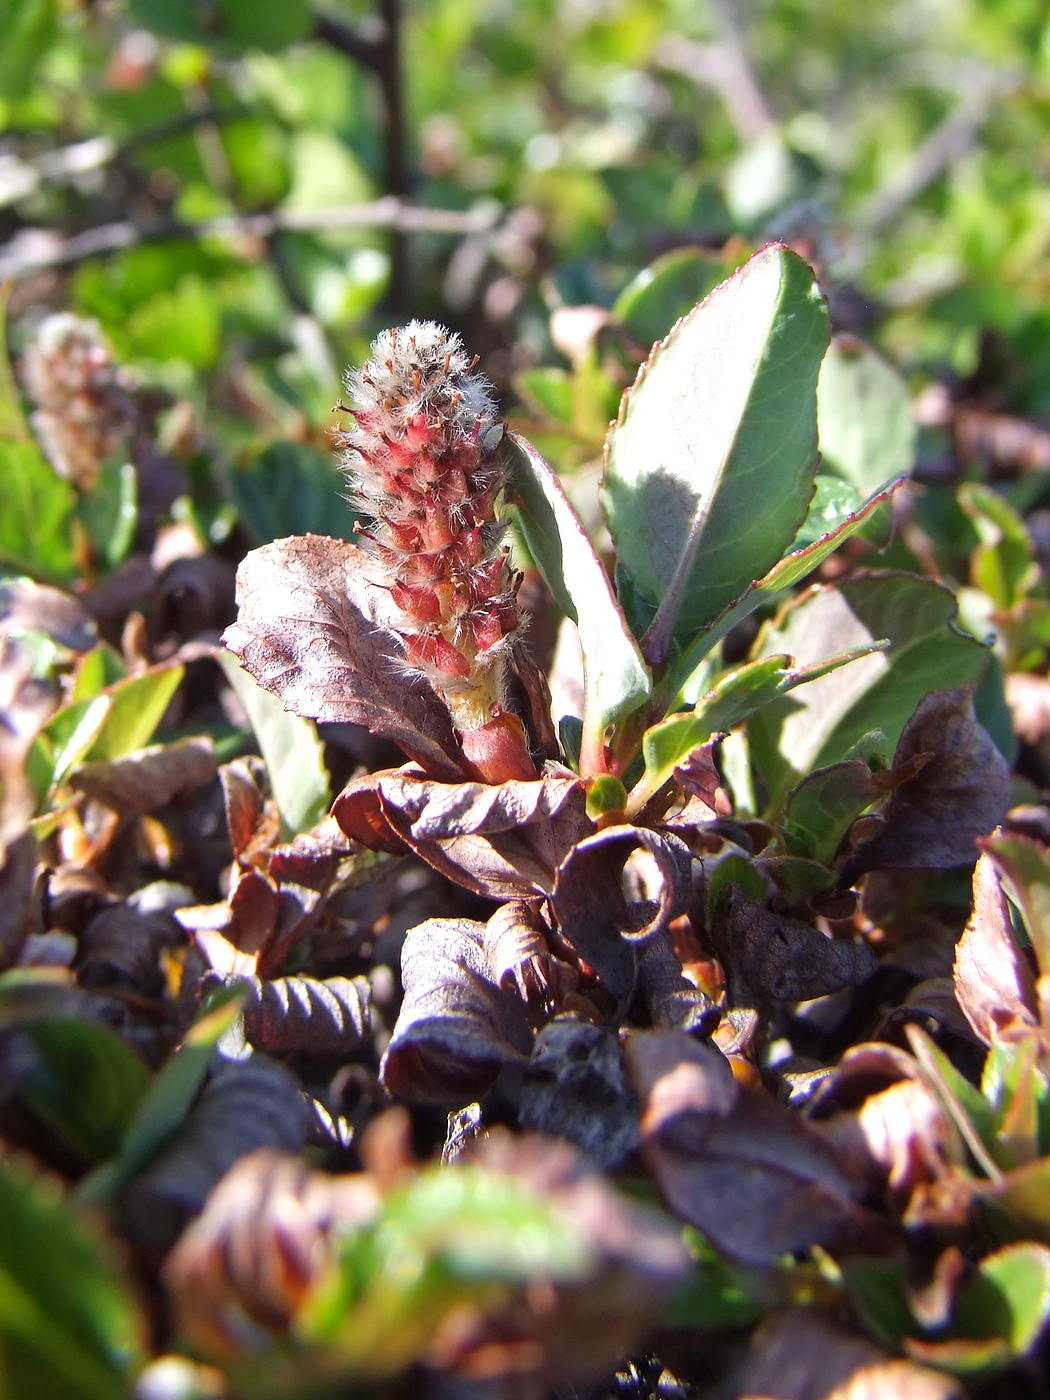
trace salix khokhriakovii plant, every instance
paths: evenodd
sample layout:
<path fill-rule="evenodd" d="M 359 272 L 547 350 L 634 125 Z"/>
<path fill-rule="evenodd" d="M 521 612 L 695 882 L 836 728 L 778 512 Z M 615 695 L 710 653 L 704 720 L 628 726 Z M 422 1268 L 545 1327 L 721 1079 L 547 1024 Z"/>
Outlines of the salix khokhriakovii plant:
<path fill-rule="evenodd" d="M 729 1053 L 755 1057 L 783 1005 L 857 986 L 876 966 L 872 951 L 849 921 L 853 883 L 873 868 L 945 869 L 972 859 L 973 842 L 1003 817 L 1008 769 L 974 714 L 973 690 L 987 668 L 988 648 L 960 629 L 949 589 L 905 572 L 849 572 L 839 585 L 795 589 L 852 534 L 884 535 L 888 501 L 909 464 L 908 393 L 870 351 L 839 347 L 819 399 L 829 461 L 818 454 L 818 385 L 829 342 L 827 306 L 809 266 L 790 249 L 775 244 L 760 251 L 653 346 L 608 433 L 601 499 L 617 562 L 610 578 L 552 468 L 526 439 L 506 432 L 458 337 L 419 321 L 379 336 L 368 363 L 348 377 L 353 423 L 342 437 L 361 543 L 309 536 L 278 540 L 248 555 L 238 574 L 239 617 L 225 641 L 258 683 L 300 716 L 361 724 L 399 743 L 411 762 L 352 780 L 331 809 L 344 834 L 374 850 L 416 854 L 457 883 L 502 905 L 491 919 L 433 918 L 407 933 L 401 961 L 405 998 L 382 1066 L 383 1082 L 393 1095 L 458 1109 L 482 1098 L 506 1065 L 525 1070 L 520 1126 L 570 1137 L 596 1165 L 611 1166 L 639 1146 L 673 1208 L 747 1262 L 833 1235 L 851 1213 L 851 1195 L 802 1126 L 727 1088 L 707 1059 L 682 1073 L 718 1082 L 722 1137 L 698 1138 L 689 1170 L 660 1144 L 659 1113 L 637 1116 L 696 1041 L 712 1035 Z M 583 713 L 551 716 L 545 680 L 531 660 L 506 541 L 509 509 L 520 541 L 580 642 Z M 753 1119 L 783 1147 L 787 1173 L 744 1173 L 754 1198 L 710 1197 L 703 1171 L 716 1142 L 737 1163 Z M 747 1235 L 748 1225 L 801 1189 L 821 1199 L 772 1244 Z M 615 1033 L 627 1025 L 673 1036 L 660 1049 L 635 1051 L 630 1069 Z M 725 638 L 759 609 L 766 615 L 745 657 L 729 662 Z M 861 413 L 905 422 L 904 432 L 852 431 Z M 839 938 L 814 925 L 820 914 L 838 922 Z M 713 743 L 728 733 L 719 769 Z M 705 958 L 725 982 L 701 975 Z"/>

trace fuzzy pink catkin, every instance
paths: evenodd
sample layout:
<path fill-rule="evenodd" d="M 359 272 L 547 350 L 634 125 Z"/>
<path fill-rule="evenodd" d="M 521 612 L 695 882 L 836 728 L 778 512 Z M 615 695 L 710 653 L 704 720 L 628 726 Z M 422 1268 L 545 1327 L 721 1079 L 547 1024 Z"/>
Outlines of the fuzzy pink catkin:
<path fill-rule="evenodd" d="M 340 437 L 354 505 L 368 520 L 361 528 L 375 555 L 374 582 L 389 591 L 398 619 L 394 624 L 409 663 L 423 673 L 446 702 L 468 761 L 488 782 L 535 775 L 519 720 L 504 709 L 511 644 L 523 623 L 516 599 L 518 580 L 512 575 L 495 504 L 505 481 L 499 451 L 505 430 L 484 380 L 475 373 L 458 337 L 433 322 L 415 322 L 383 332 L 373 343 L 371 358 L 347 379 L 356 427 Z"/>

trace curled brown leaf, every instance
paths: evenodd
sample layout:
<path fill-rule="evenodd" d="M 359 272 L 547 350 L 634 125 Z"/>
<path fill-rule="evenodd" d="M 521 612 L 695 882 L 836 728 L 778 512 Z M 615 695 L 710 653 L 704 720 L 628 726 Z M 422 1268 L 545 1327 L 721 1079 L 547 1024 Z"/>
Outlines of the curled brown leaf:
<path fill-rule="evenodd" d="M 138 815 L 153 811 L 173 800 L 188 796 L 211 781 L 217 771 L 212 740 L 206 736 L 197 736 L 147 748 L 114 760 L 88 762 L 80 765 L 70 774 L 70 786 L 93 799 L 125 815 Z"/>
<path fill-rule="evenodd" d="M 383 591 L 367 580 L 367 555 L 346 541 L 313 535 L 280 539 L 251 552 L 241 563 L 237 576 L 238 621 L 225 631 L 224 642 L 261 686 L 277 695 L 291 712 L 323 721 L 350 721 L 393 740 L 434 776 L 453 780 L 462 775 L 459 750 L 447 708 L 427 681 L 406 665 L 402 644 L 385 624 L 388 607 Z"/>
<path fill-rule="evenodd" d="M 1007 902 L 994 862 L 988 854 L 982 854 L 975 867 L 973 879 L 973 913 L 955 950 L 954 987 L 957 1000 L 977 1036 L 987 1045 L 1016 1029 L 1022 1031 L 1038 1024 L 1036 990 L 1032 969 L 1014 934 Z"/>

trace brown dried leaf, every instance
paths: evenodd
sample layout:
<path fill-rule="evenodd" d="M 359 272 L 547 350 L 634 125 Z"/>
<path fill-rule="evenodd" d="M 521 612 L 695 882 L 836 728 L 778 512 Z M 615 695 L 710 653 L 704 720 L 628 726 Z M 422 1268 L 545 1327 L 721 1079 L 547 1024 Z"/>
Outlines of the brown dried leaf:
<path fill-rule="evenodd" d="M 624 997 L 630 993 L 635 979 L 635 949 L 667 929 L 672 920 L 685 911 L 692 897 L 690 852 L 682 841 L 670 834 L 632 826 L 613 826 L 578 842 L 569 852 L 559 868 L 551 902 L 562 935 L 596 972 L 614 995 Z M 624 891 L 624 869 L 631 855 L 640 849 L 653 859 L 658 877 L 654 898 L 629 902 Z"/>
<path fill-rule="evenodd" d="M 865 981 L 875 970 L 875 958 L 867 944 L 827 938 L 817 929 L 801 921 L 777 916 L 735 888 L 727 925 L 721 931 L 718 950 L 729 974 L 733 1004 L 766 1006 L 816 998 Z"/>
<path fill-rule="evenodd" d="M 16 578 L 0 583 L 0 636 L 29 630 L 43 632 L 58 644 L 75 652 L 85 652 L 93 648 L 98 640 L 96 624 L 81 602 L 59 589 L 23 578 Z"/>
<path fill-rule="evenodd" d="M 243 1011 L 245 1039 L 255 1048 L 273 1056 L 294 1053 L 333 1055 L 352 1052 L 372 1030 L 371 987 L 366 977 L 334 977 L 323 980 L 302 976 L 294 976 L 265 981 L 254 977 L 247 983 L 250 989 Z"/>
<path fill-rule="evenodd" d="M 1038 1025 L 1036 990 L 1032 969 L 1014 935 L 1008 906 L 995 865 L 988 854 L 982 854 L 975 867 L 973 879 L 973 914 L 956 948 L 954 972 L 955 995 L 976 1035 L 988 1046 L 1010 1030 Z"/>
<path fill-rule="evenodd" d="M 222 1062 L 209 1078 L 175 1138 L 125 1190 L 118 1205 L 122 1223 L 133 1239 L 151 1249 L 167 1251 L 190 1219 L 199 1213 L 212 1189 L 237 1159 L 259 1148 L 271 1147 L 297 1153 L 306 1133 L 309 1115 L 296 1078 L 283 1066 L 258 1054 L 243 1062 Z"/>
<path fill-rule="evenodd" d="M 312 1170 L 300 1159 L 265 1147 L 238 1159 L 209 1195 L 202 1214 L 185 1232 L 165 1265 L 164 1276 L 171 1290 L 181 1335 L 206 1355 L 217 1358 L 234 1356 L 249 1340 L 264 1340 L 267 1333 L 284 1331 L 331 1255 L 332 1234 L 367 1224 L 379 1210 L 380 1196 L 369 1174 L 334 1176 Z"/>
<path fill-rule="evenodd" d="M 844 1332 L 811 1308 L 797 1308 L 768 1317 L 755 1333 L 746 1359 L 735 1379 L 727 1400 L 962 1400 L 963 1390 L 955 1378 L 901 1359 L 894 1359 L 867 1341 Z"/>
<path fill-rule="evenodd" d="M 260 759 L 250 757 L 237 759 L 220 767 L 219 776 L 223 790 L 228 832 L 235 859 L 251 862 L 256 850 L 267 850 L 279 838 L 280 818 L 275 802 L 267 802 L 264 794 L 265 768 Z"/>
<path fill-rule="evenodd" d="M 1003 821 L 1009 803 L 1010 767 L 974 714 L 972 691 L 954 688 L 930 693 L 920 703 L 902 733 L 894 757 L 893 770 L 900 770 L 926 753 L 933 757 L 891 792 L 880 812 L 884 825 L 875 835 L 859 842 L 842 867 L 840 883 L 851 884 L 864 872 L 878 868 L 911 869 L 948 869 L 974 859 L 976 838 L 989 833 Z"/>
<path fill-rule="evenodd" d="M 349 542 L 313 535 L 280 539 L 251 552 L 241 563 L 237 576 L 238 621 L 226 630 L 223 641 L 260 685 L 278 696 L 287 709 L 311 719 L 359 723 L 397 743 L 432 775 L 452 780 L 461 775 L 460 752 L 446 707 L 426 680 L 407 668 L 400 642 L 386 627 L 387 595 L 366 580 L 367 556 Z"/>
<path fill-rule="evenodd" d="M 177 918 L 214 970 L 225 975 L 254 976 L 275 935 L 280 910 L 280 895 L 262 873 L 251 867 L 237 870 L 235 882 L 226 901 L 217 905 L 185 907 L 178 911 Z"/>
<path fill-rule="evenodd" d="M 679 1042 L 660 1041 L 649 1058 L 645 1039 L 628 1051 L 642 1104 L 642 1154 L 669 1207 L 682 1219 L 700 1229 L 722 1253 L 742 1264 L 765 1266 L 780 1256 L 829 1240 L 855 1219 L 857 1188 L 822 1137 L 801 1118 L 772 1099 L 763 1089 L 731 1088 L 717 1051 L 684 1035 L 665 1032 Z"/>
<path fill-rule="evenodd" d="M 155 745 L 117 759 L 84 763 L 75 768 L 70 777 L 70 785 L 93 799 L 125 815 L 139 815 L 153 811 L 175 799 L 188 796 L 211 781 L 217 772 L 213 744 L 209 736 L 196 736 L 161 745 Z"/>
<path fill-rule="evenodd" d="M 490 1087 L 504 1064 L 524 1064 L 533 1040 L 520 999 L 496 985 L 486 947 L 486 925 L 464 918 L 434 918 L 408 931 L 402 951 L 403 1004 L 379 1073 L 384 1084 L 393 1097 L 455 1109 L 473 1101 Z"/>
<path fill-rule="evenodd" d="M 173 913 L 191 896 L 187 887 L 165 882 L 155 882 L 142 888 L 126 901 L 106 906 L 90 919 L 81 936 L 77 973 L 80 984 L 88 988 L 111 987 L 147 995 L 156 994 L 163 989 L 163 974 L 160 963 L 160 950 L 184 942 L 184 935 Z"/>
<path fill-rule="evenodd" d="M 675 952 L 670 930 L 663 930 L 652 937 L 645 946 L 638 963 L 638 983 L 646 1008 L 655 1027 L 668 1030 L 679 1030 L 701 1037 L 710 1035 L 719 1023 L 721 1012 L 714 1002 L 684 975 L 681 962 Z"/>
<path fill-rule="evenodd" d="M 579 978 L 577 970 L 554 955 L 549 948 L 546 929 L 537 904 L 520 901 L 509 901 L 497 910 L 486 925 L 486 948 L 493 979 L 504 990 L 513 990 L 526 1006 L 533 1026 L 543 1024 L 555 1014 L 566 994 L 577 989 Z"/>
<path fill-rule="evenodd" d="M 579 1149 L 589 1166 L 609 1171 L 617 1166 L 639 1145 L 638 1107 L 615 1031 L 572 1016 L 559 1016 L 539 1033 L 525 1071 L 518 1120 L 524 1130 L 567 1140 Z"/>
<path fill-rule="evenodd" d="M 579 840 L 594 829 L 586 813 L 586 794 L 581 780 L 553 764 L 551 772 L 536 781 L 513 780 L 497 785 L 470 782 L 444 783 L 430 781 L 408 767 L 351 782 L 333 805 L 333 814 L 346 835 L 378 849 L 399 852 L 409 848 L 456 883 L 494 900 L 525 898 L 550 893 L 559 864 Z"/>

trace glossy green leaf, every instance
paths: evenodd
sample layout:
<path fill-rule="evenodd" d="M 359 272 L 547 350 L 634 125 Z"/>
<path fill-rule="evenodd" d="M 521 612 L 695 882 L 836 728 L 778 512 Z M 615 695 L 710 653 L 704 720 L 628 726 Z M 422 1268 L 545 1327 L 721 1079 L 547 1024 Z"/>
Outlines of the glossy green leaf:
<path fill-rule="evenodd" d="M 75 570 L 70 527 L 75 500 L 73 488 L 58 476 L 32 441 L 0 440 L 0 480 L 4 484 L 0 499 L 0 562 L 48 582 L 66 584 L 74 578 Z"/>
<path fill-rule="evenodd" d="M 647 348 L 665 337 L 680 318 L 686 315 L 734 270 L 724 257 L 702 248 L 679 248 L 665 254 L 638 273 L 620 294 L 612 308 L 612 314 L 625 325 L 638 345 Z"/>
<path fill-rule="evenodd" d="M 105 719 L 86 756 L 91 761 L 103 761 L 119 758 L 145 747 L 151 740 L 183 678 L 185 668 L 180 664 L 162 664 L 118 682 L 104 692 L 110 703 Z"/>
<path fill-rule="evenodd" d="M 36 1180 L 16 1164 L 0 1163 L 0 1349 L 3 1359 L 3 1395 L 51 1400 L 119 1400 L 131 1394 L 131 1384 L 141 1362 L 141 1340 L 133 1295 L 118 1274 L 103 1245 L 58 1196 L 52 1181 Z"/>
<path fill-rule="evenodd" d="M 578 625 L 584 660 L 585 709 L 582 772 L 598 771 L 593 758 L 608 726 L 639 708 L 650 695 L 651 679 L 615 598 L 605 570 L 552 469 L 526 440 L 511 434 L 506 449 L 512 492 L 521 503 L 520 523 L 526 544 L 558 605 Z"/>
<path fill-rule="evenodd" d="M 955 1126 L 977 1164 L 987 1177 L 997 1181 L 1001 1175 L 992 1155 L 996 1131 L 995 1116 L 991 1105 L 984 1099 L 979 1090 L 962 1075 L 929 1036 L 913 1023 L 905 1027 L 909 1043 L 929 1088 L 940 1103 L 947 1117 Z"/>
<path fill-rule="evenodd" d="M 515 388 L 531 409 L 563 425 L 570 426 L 573 418 L 572 387 L 571 376 L 563 369 L 551 367 L 536 366 L 521 370 L 515 379 Z"/>
<path fill-rule="evenodd" d="M 865 762 L 853 760 L 835 764 L 812 773 L 788 795 L 781 835 L 789 852 L 830 865 L 850 826 L 880 795 L 872 780 L 871 770 Z"/>
<path fill-rule="evenodd" d="M 346 498 L 346 482 L 331 459 L 305 444 L 278 441 L 270 446 L 248 465 L 232 469 L 229 478 L 230 491 L 243 524 L 258 545 L 286 536 L 314 533 L 350 540 L 354 538 L 354 520 Z"/>
<path fill-rule="evenodd" d="M 659 607 L 645 644 L 647 655 L 666 656 L 672 638 L 708 625 L 783 556 L 806 516 L 816 469 L 816 380 L 827 345 L 827 309 L 809 266 L 786 248 L 774 245 L 760 252 L 684 319 L 653 352 L 624 401 L 608 440 L 602 501 L 621 564 L 638 591 Z"/>
<path fill-rule="evenodd" d="M 292 833 L 309 830 L 326 814 L 331 801 L 322 745 L 314 722 L 286 711 L 279 698 L 262 689 L 238 664 L 232 656 L 225 654 L 220 658 L 226 676 L 246 711 L 267 768 L 274 797 L 284 822 Z"/>
<path fill-rule="evenodd" d="M 61 784 L 66 780 L 75 765 L 82 761 L 98 737 L 114 703 L 110 695 L 101 693 L 93 698 L 75 701 L 59 710 L 46 727 L 45 734 L 51 745 L 52 759 L 51 784 Z"/>
<path fill-rule="evenodd" d="M 699 701 L 693 711 L 674 715 L 649 729 L 643 738 L 644 776 L 631 795 L 627 815 L 635 815 L 671 776 L 674 769 L 694 749 L 716 733 L 727 731 L 762 707 L 799 686 L 828 674 L 881 648 L 882 642 L 877 641 L 805 667 L 795 667 L 789 655 L 769 656 L 747 663 L 726 675 Z"/>
<path fill-rule="evenodd" d="M 792 552 L 805 548 L 826 535 L 839 529 L 863 508 L 866 498 L 849 483 L 831 475 L 818 474 L 815 479 L 815 490 L 805 519 L 792 544 Z"/>
<path fill-rule="evenodd" d="M 798 666 L 810 665 L 832 650 L 864 645 L 886 637 L 891 647 L 816 681 L 789 700 L 778 700 L 760 710 L 749 723 L 752 752 L 768 784 L 774 809 L 805 774 L 836 762 L 869 730 L 883 730 L 893 746 L 920 700 L 931 691 L 978 681 L 987 664 L 988 649 L 957 627 L 955 598 L 943 585 L 905 573 L 888 573 L 850 578 L 837 587 L 812 589 L 760 634 L 756 648 L 758 655 L 793 654 Z"/>
<path fill-rule="evenodd" d="M 150 1075 L 145 1063 L 111 1029 L 82 1017 L 67 1016 L 46 1019 L 31 1023 L 24 1029 L 34 1048 L 34 1065 L 20 1082 L 19 1095 L 63 1140 L 92 1164 L 115 1154 L 148 1086 Z"/>
<path fill-rule="evenodd" d="M 900 374 L 871 347 L 851 337 L 835 337 L 822 364 L 817 390 L 818 427 L 823 470 L 836 475 L 866 497 L 886 486 L 891 480 L 910 473 L 915 457 L 916 428 L 908 388 Z"/>
<path fill-rule="evenodd" d="M 963 1291 L 953 1313 L 951 1331 L 958 1339 L 1003 1340 L 1009 1349 L 1003 1363 L 1025 1356 L 1038 1340 L 1050 1310 L 1050 1251 L 1043 1245 L 1027 1242 L 1005 1247 L 981 1261 L 976 1274 Z M 962 1356 L 957 1360 L 945 1357 L 938 1362 L 943 1368 L 964 1373 L 987 1368 L 968 1364 L 969 1358 Z"/>
<path fill-rule="evenodd" d="M 996 1115 L 994 1155 L 999 1166 L 1006 1170 L 1033 1160 L 1039 1153 L 1039 1132 L 1041 1109 L 1045 1112 L 1047 1101 L 1047 1084 L 1038 1067 L 1039 1048 L 1036 1036 L 1031 1034 L 1019 1043 L 995 1048 L 999 1050 L 994 1098 L 991 1099 Z M 982 1079 L 982 1092 L 988 1097 L 985 1087 L 989 1077 L 987 1067 Z"/>
<path fill-rule="evenodd" d="M 772 602 L 783 592 L 807 576 L 850 536 L 863 528 L 891 499 L 900 482 L 872 497 L 858 513 L 844 522 L 834 531 L 802 549 L 793 551 L 776 564 L 765 577 L 752 583 L 711 625 L 688 643 L 672 664 L 664 687 L 672 695 L 671 708 L 678 708 L 692 688 L 691 677 L 730 630 L 760 607 Z"/>

